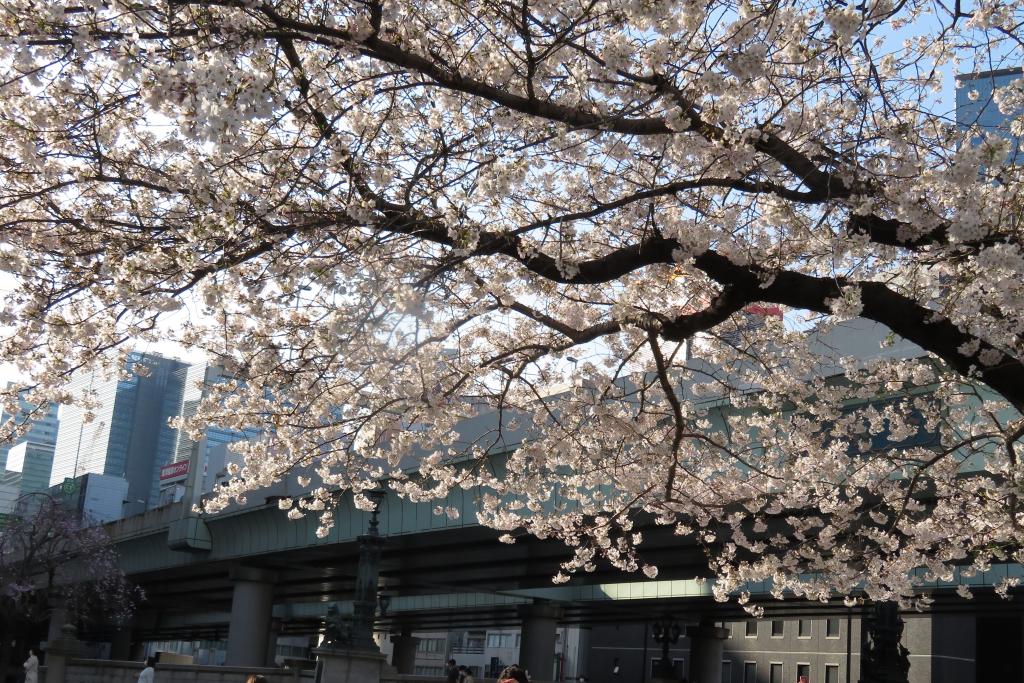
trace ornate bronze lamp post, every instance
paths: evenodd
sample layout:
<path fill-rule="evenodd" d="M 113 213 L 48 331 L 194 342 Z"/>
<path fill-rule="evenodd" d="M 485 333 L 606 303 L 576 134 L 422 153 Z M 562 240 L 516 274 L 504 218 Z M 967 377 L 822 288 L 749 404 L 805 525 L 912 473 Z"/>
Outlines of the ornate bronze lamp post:
<path fill-rule="evenodd" d="M 681 634 L 681 629 L 678 623 L 670 615 L 666 615 L 654 622 L 652 629 L 653 639 L 662 646 L 662 655 L 656 673 L 655 679 L 676 680 L 676 675 L 672 661 L 669 655 L 670 646 L 677 643 Z"/>
<path fill-rule="evenodd" d="M 326 637 L 327 643 L 336 647 L 341 646 L 353 649 L 379 651 L 373 636 L 375 614 L 378 606 L 378 584 L 381 549 L 386 540 L 380 535 L 378 517 L 380 504 L 384 499 L 385 491 L 378 489 L 367 493 L 375 505 L 371 515 L 366 534 L 358 535 L 359 549 L 359 556 L 351 617 L 346 619 L 333 604 L 328 611 Z"/>

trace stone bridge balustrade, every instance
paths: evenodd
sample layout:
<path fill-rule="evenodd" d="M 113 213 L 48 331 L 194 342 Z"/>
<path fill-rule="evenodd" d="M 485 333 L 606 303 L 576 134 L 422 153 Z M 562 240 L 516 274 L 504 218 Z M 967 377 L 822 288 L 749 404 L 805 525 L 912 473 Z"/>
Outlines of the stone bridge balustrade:
<path fill-rule="evenodd" d="M 249 675 L 254 673 L 263 675 L 269 683 L 313 683 L 315 673 L 311 670 L 218 666 L 170 664 L 157 664 L 157 680 L 161 683 L 243 683 Z M 67 663 L 65 680 L 69 683 L 136 683 L 144 665 L 140 662 L 79 659 L 72 659 Z M 61 683 L 56 681 L 50 681 L 47 676 L 47 667 L 40 667 L 39 683 Z"/>

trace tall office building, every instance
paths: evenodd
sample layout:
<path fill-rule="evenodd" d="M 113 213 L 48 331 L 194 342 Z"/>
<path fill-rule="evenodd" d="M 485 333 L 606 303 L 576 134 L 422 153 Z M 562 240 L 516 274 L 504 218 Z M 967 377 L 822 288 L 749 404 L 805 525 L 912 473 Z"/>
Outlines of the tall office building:
<path fill-rule="evenodd" d="M 971 126 L 977 126 L 982 132 L 997 134 L 1012 141 L 1007 160 L 1024 163 L 1024 138 L 1013 133 L 1013 120 L 1024 112 L 1020 110 L 1006 112 L 1000 111 L 996 95 L 996 91 L 1024 78 L 1024 71 L 1018 67 L 1014 68 L 964 74 L 957 77 L 956 102 L 956 118 L 958 126 L 965 129 Z"/>
<path fill-rule="evenodd" d="M 259 431 L 254 429 L 241 431 L 212 427 L 206 428 L 202 440 L 194 441 L 182 430 L 177 430 L 166 426 L 159 437 L 159 452 L 166 457 L 161 463 L 158 473 L 159 501 L 163 504 L 179 500 L 185 492 L 185 481 L 189 479 L 194 467 L 196 471 L 191 478 L 194 483 L 195 494 L 208 491 L 207 480 L 217 473 L 210 471 L 212 454 L 216 468 L 224 467 L 224 445 L 240 440 L 259 438 Z M 168 400 L 173 401 L 174 414 L 189 418 L 196 414 L 199 404 L 208 394 L 208 387 L 226 381 L 221 368 L 204 363 L 200 363 L 181 368 L 175 372 L 175 394 L 168 393 Z"/>
<path fill-rule="evenodd" d="M 224 380 L 220 370 L 205 363 L 191 364 L 154 354 L 131 354 L 126 369 L 130 371 L 135 364 L 144 365 L 148 370 L 143 377 L 134 373 L 123 379 L 94 373 L 83 374 L 73 380 L 71 389 L 75 394 L 90 394 L 99 405 L 92 411 L 93 419 L 87 422 L 81 406 L 63 406 L 49 485 L 54 487 L 68 479 L 78 479 L 87 473 L 124 478 L 129 484 L 123 501 L 123 515 L 130 515 L 181 499 L 191 471 L 196 470 L 194 479 L 200 491 L 210 450 L 219 445 L 256 436 L 256 432 L 239 432 L 210 427 L 197 443 L 183 431 L 170 426 L 171 417 L 194 415 L 209 386 Z"/>
<path fill-rule="evenodd" d="M 54 455 L 54 446 L 50 444 L 39 444 L 29 441 L 25 441 L 9 449 L 7 466 L 3 474 L 4 483 L 17 483 L 20 495 L 46 491 Z"/>
<path fill-rule="evenodd" d="M 182 383 L 188 364 L 155 354 L 135 354 L 130 355 L 126 368 L 130 373 L 126 378 L 112 377 L 95 372 L 81 374 L 72 381 L 72 393 L 92 396 L 98 402 L 91 421 L 86 421 L 83 407 L 76 405 L 63 406 L 49 486 L 90 473 L 121 477 L 128 482 L 125 514 L 135 514 L 157 503 L 159 491 L 159 466 L 171 460 L 172 453 L 164 435 L 174 431 L 167 426 L 168 420 L 178 412 L 183 391 Z M 144 376 L 130 372 L 137 363 L 148 368 Z"/>
<path fill-rule="evenodd" d="M 51 405 L 44 414 L 38 415 L 31 422 L 29 430 L 24 436 L 12 443 L 6 443 L 0 444 L 0 472 L 6 469 L 9 451 L 13 447 L 25 442 L 30 442 L 44 445 L 55 446 L 58 427 L 58 409 L 56 405 Z M 9 413 L 3 412 L 0 416 L 0 425 L 13 418 Z M 26 411 L 31 411 L 34 406 L 21 399 L 21 408 Z M 24 423 L 25 419 L 23 415 L 18 415 L 13 417 L 18 424 Z M 9 382 L 6 386 L 10 387 L 14 384 Z"/>
<path fill-rule="evenodd" d="M 17 473 L 11 473 L 3 470 L 0 474 L 0 522 L 1 524 L 5 516 L 14 513 L 20 495 L 20 475 Z"/>

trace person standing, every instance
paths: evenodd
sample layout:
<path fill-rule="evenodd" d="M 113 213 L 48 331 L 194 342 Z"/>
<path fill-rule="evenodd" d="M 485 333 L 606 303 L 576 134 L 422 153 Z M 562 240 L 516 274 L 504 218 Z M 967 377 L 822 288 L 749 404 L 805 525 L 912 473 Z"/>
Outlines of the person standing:
<path fill-rule="evenodd" d="M 28 658 L 24 663 L 25 674 L 24 679 L 25 683 L 38 683 L 38 672 L 39 662 L 34 650 L 30 649 Z"/>
<path fill-rule="evenodd" d="M 466 665 L 462 665 L 459 667 L 460 671 L 460 683 L 475 683 L 475 679 L 469 669 Z"/>
<path fill-rule="evenodd" d="M 152 657 L 147 657 L 145 661 L 145 668 L 139 675 L 137 683 L 154 683 L 155 679 L 155 659 Z"/>
<path fill-rule="evenodd" d="M 459 683 L 460 673 L 459 668 L 456 664 L 456 659 L 450 659 L 447 664 L 446 673 L 446 683 Z"/>

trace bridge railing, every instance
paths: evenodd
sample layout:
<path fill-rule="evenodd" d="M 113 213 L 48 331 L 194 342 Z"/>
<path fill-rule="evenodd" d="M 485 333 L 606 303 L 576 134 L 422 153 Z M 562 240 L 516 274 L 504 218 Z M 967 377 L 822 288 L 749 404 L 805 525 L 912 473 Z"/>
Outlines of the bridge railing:
<path fill-rule="evenodd" d="M 314 683 L 314 672 L 310 670 L 174 664 L 157 664 L 156 677 L 160 683 L 244 683 L 250 674 L 261 674 L 270 683 Z M 80 659 L 72 659 L 67 666 L 66 680 L 75 683 L 136 683 L 142 668 L 141 662 Z M 446 683 L 444 677 L 401 674 L 393 673 L 386 668 L 380 679 L 380 683 Z M 38 683 L 47 683 L 46 674 L 47 666 L 39 669 Z M 480 677 L 478 683 L 494 683 L 492 678 Z M 541 680 L 532 683 L 546 683 Z"/>
<path fill-rule="evenodd" d="M 158 664 L 156 668 L 156 679 L 161 683 L 244 683 L 250 674 L 261 674 L 270 683 L 312 683 L 314 674 L 312 670 L 173 664 Z M 72 659 L 67 665 L 66 680 L 75 683 L 136 683 L 143 666 L 140 662 L 80 659 Z M 40 667 L 39 683 L 46 683 L 46 667 Z"/>
<path fill-rule="evenodd" d="M 173 521 L 182 518 L 184 511 L 182 502 L 169 504 L 134 515 L 110 522 L 104 525 L 107 530 L 115 541 L 122 541 L 137 536 L 150 534 L 155 529 L 166 528 Z"/>

